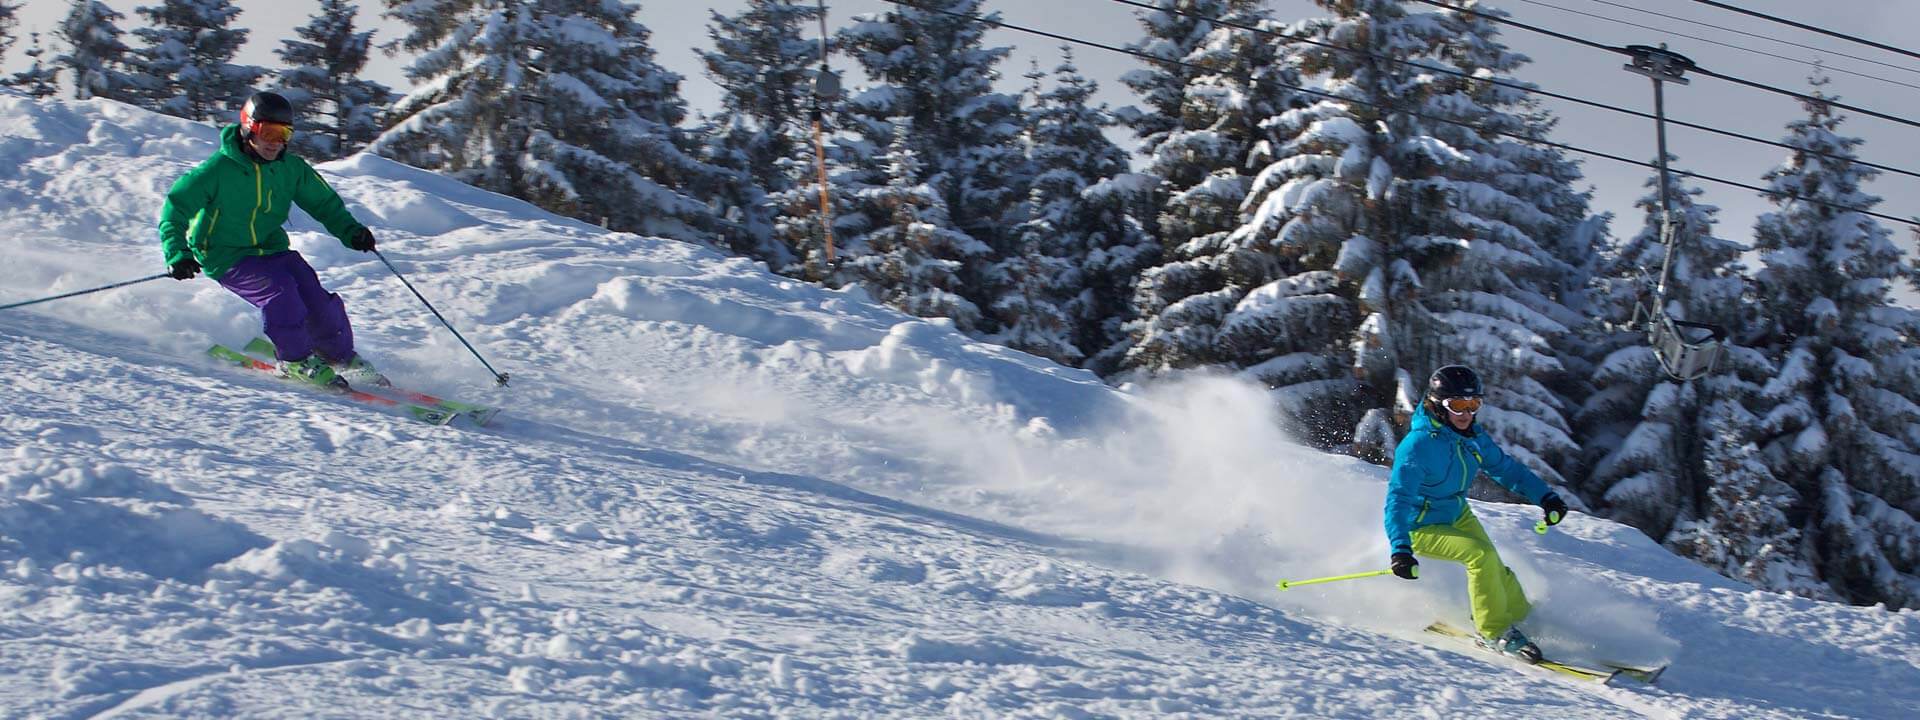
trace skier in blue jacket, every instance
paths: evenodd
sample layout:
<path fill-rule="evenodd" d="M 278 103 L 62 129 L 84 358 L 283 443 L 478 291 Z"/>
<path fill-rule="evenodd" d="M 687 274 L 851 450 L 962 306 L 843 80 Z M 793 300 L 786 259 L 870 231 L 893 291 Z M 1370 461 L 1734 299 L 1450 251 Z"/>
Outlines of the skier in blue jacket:
<path fill-rule="evenodd" d="M 1569 508 L 1533 471 L 1504 453 L 1475 423 L 1485 393 L 1477 374 L 1463 365 L 1449 365 L 1436 370 L 1429 379 L 1427 396 L 1412 421 L 1410 431 L 1397 447 L 1385 503 L 1384 524 L 1389 541 L 1393 574 L 1408 580 L 1418 579 L 1416 555 L 1465 564 L 1475 628 L 1484 646 L 1531 663 L 1542 659 L 1539 649 L 1516 626 L 1532 609 L 1512 571 L 1503 564 L 1493 544 L 1469 507 L 1466 494 L 1475 477 L 1483 471 L 1497 482 L 1542 507 L 1547 525 L 1559 524 Z"/>

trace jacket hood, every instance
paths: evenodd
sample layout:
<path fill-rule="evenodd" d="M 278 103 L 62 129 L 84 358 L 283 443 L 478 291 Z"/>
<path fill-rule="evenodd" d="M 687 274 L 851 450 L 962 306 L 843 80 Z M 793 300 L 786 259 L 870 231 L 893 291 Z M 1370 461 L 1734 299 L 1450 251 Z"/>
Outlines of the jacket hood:
<path fill-rule="evenodd" d="M 1410 432 L 1426 431 L 1438 428 L 1438 420 L 1434 418 L 1423 401 L 1418 407 L 1410 423 Z"/>

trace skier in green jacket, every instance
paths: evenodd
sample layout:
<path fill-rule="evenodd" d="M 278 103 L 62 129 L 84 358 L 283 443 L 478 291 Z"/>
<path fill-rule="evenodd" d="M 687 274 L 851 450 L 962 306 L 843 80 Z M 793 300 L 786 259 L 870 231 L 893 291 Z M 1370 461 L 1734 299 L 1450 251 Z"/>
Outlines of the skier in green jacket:
<path fill-rule="evenodd" d="M 384 382 L 371 365 L 355 351 L 351 328 L 341 297 L 326 290 L 301 254 L 291 249 L 284 225 L 293 204 L 297 204 L 349 248 L 367 253 L 376 249 L 373 233 L 351 215 L 338 195 L 304 159 L 285 151 L 294 131 L 294 108 L 284 96 L 262 91 L 249 97 L 241 109 L 239 123 L 220 130 L 221 145 L 214 155 L 179 178 L 168 192 L 159 219 L 159 235 L 171 277 L 186 280 L 202 272 L 262 311 L 264 332 L 273 343 L 281 371 L 291 377 L 326 386 L 365 381 Z"/>

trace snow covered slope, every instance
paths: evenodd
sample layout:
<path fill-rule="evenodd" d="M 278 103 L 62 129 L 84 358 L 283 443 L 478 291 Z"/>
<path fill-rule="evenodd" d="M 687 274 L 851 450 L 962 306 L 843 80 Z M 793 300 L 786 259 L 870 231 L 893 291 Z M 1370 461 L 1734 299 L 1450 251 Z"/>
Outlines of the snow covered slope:
<path fill-rule="evenodd" d="M 1483 505 L 1478 510 L 1539 606 L 1528 626 L 1551 653 L 1573 659 L 1674 663 L 1657 688 L 1584 686 L 1438 645 L 1416 631 L 1431 619 L 1466 622 L 1462 573 L 1433 563 L 1419 583 L 1377 578 L 1277 592 L 1273 582 L 1382 567 L 1382 469 L 1293 447 L 1273 432 L 1260 391 L 1226 379 L 1132 393 L 838 292 L 786 281 L 749 262 L 669 241 L 607 232 L 379 158 L 360 156 L 322 167 L 389 256 L 513 384 L 502 389 L 375 258 L 342 248 L 302 217 L 294 241 L 348 303 L 362 350 L 403 385 L 509 408 L 492 428 L 438 427 L 216 365 L 202 350 L 256 335 L 256 313 L 208 280 L 161 280 L 0 315 L 0 717 L 1676 717 L 1907 717 L 1920 702 L 1920 617 L 1756 593 L 1666 554 L 1634 530 L 1579 515 L 1545 538 L 1532 535 L 1533 508 Z M 0 94 L 0 304 L 149 275 L 162 269 L 152 223 L 166 185 L 212 150 L 213 129 L 100 101 L 39 103 Z"/>

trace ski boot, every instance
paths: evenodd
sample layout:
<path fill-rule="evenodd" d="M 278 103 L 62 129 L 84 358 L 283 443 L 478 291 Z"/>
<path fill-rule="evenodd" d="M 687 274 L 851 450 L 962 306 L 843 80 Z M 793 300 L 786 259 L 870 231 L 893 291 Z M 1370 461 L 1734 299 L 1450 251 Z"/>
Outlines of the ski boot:
<path fill-rule="evenodd" d="M 390 387 L 391 383 L 386 377 L 379 373 L 375 367 L 362 356 L 356 353 L 353 357 L 344 362 L 328 364 L 335 371 L 336 375 L 355 386 L 365 386 Z"/>
<path fill-rule="evenodd" d="M 1543 661 L 1543 655 L 1539 647 L 1523 634 L 1516 625 L 1511 627 L 1499 636 L 1491 639 L 1481 638 L 1477 642 L 1483 647 L 1530 664 L 1535 664 Z"/>
<path fill-rule="evenodd" d="M 282 360 L 277 363 L 277 368 L 281 374 L 289 378 L 328 389 L 343 390 L 348 388 L 348 381 L 338 375 L 335 370 L 317 357 L 311 356 L 297 361 Z"/>

